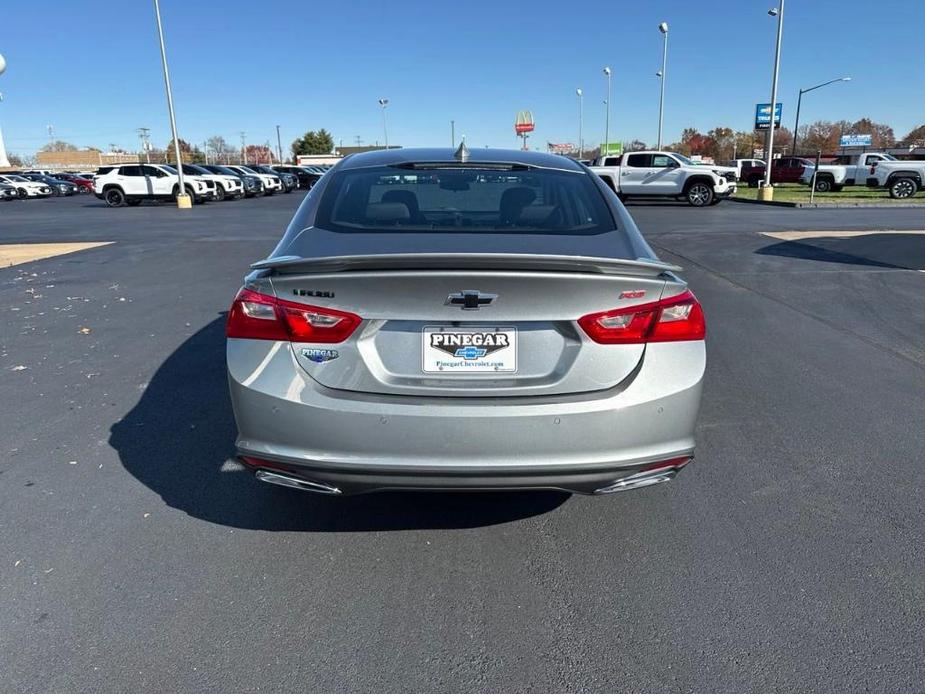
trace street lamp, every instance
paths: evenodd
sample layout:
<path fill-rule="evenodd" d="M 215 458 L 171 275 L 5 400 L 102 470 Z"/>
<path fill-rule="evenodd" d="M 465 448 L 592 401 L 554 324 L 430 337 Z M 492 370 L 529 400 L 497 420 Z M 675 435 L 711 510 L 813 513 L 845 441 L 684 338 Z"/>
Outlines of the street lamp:
<path fill-rule="evenodd" d="M 609 150 L 609 129 L 611 105 L 612 72 L 609 66 L 603 68 L 603 73 L 607 78 L 607 99 L 605 102 L 606 106 L 605 129 L 604 144 L 603 142 L 601 156 L 605 156 Z"/>
<path fill-rule="evenodd" d="M 579 148 L 578 153 L 578 159 L 580 160 L 582 156 L 583 148 L 583 92 L 581 88 L 577 88 L 576 93 L 578 101 L 579 128 L 578 129 L 578 143 Z"/>
<path fill-rule="evenodd" d="M 386 108 L 390 100 L 386 98 L 379 98 L 378 102 L 382 110 L 382 116 L 384 133 L 385 149 L 389 149 L 388 139 L 388 135 L 386 117 Z"/>
<path fill-rule="evenodd" d="M 798 136 L 798 131 L 800 114 L 801 100 L 803 94 L 828 85 L 839 82 L 851 81 L 851 76 L 845 76 L 831 80 L 806 89 L 800 89 L 799 93 L 795 124 L 793 135 L 792 150 L 792 155 L 795 155 Z"/>
<path fill-rule="evenodd" d="M 0 166 L 4 167 L 8 167 L 10 166 L 2 136 L 2 131 L 0 131 Z M 6 61 L 3 55 L 0 53 L 0 74 L 4 73 L 6 69 Z M 0 93 L 0 101 L 2 101 L 2 93 Z"/>
<path fill-rule="evenodd" d="M 170 122 L 173 139 L 178 177 L 178 191 L 176 199 L 178 208 L 187 209 L 192 207 L 192 200 L 186 191 L 179 142 L 176 125 L 170 80 L 159 5 L 159 0 L 154 0 L 156 20 L 159 38 Z"/>
<path fill-rule="evenodd" d="M 773 189 L 771 185 L 771 173 L 773 161 L 773 146 L 775 127 L 775 122 L 781 47 L 785 0 L 779 0 L 779 7 L 768 10 L 769 16 L 777 18 L 776 46 L 772 81 L 771 100 L 771 115 L 767 138 L 766 154 L 767 162 L 763 187 L 759 192 L 760 199 L 769 201 L 773 199 Z"/>
<path fill-rule="evenodd" d="M 664 104 L 665 84 L 667 65 L 668 37 L 668 22 L 662 22 L 657 26 L 664 37 L 663 48 L 663 55 L 662 68 L 657 74 L 661 82 L 660 89 L 659 112 L 657 149 L 661 151 L 662 145 Z"/>

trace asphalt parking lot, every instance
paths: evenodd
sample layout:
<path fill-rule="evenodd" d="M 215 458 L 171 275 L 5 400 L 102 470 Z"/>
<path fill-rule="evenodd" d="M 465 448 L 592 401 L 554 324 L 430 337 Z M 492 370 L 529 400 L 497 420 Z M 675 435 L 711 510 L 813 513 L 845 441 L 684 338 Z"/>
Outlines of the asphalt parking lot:
<path fill-rule="evenodd" d="M 295 194 L 176 210 L 170 205 L 109 209 L 91 197 L 0 203 L 0 243 L 112 242 L 107 245 L 0 269 L 0 643 L 4 690 L 17 692 L 200 691 L 916 692 L 925 690 L 925 511 L 921 457 L 925 439 L 925 233 L 924 210 L 801 210 L 730 203 L 703 210 L 672 203 L 630 205 L 630 211 L 659 255 L 680 265 L 708 315 L 708 368 L 695 462 L 672 484 L 606 498 L 542 494 L 385 494 L 334 500 L 259 484 L 232 461 L 234 428 L 225 382 L 223 316 L 249 263 L 270 253 L 302 195 Z"/>

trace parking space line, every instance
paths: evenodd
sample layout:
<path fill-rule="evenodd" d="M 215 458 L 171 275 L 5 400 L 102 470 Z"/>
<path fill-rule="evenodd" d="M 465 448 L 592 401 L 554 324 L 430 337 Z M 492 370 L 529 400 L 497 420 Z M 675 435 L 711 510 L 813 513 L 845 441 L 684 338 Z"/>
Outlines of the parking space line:
<path fill-rule="evenodd" d="M 818 238 L 850 238 L 869 235 L 893 235 L 891 234 L 925 235 L 925 230 L 865 230 L 855 231 L 820 230 L 816 231 L 791 231 L 769 232 L 758 232 L 763 235 L 785 241 L 795 241 Z"/>
<path fill-rule="evenodd" d="M 78 252 L 94 248 L 110 245 L 115 242 L 85 242 L 6 244 L 0 244 L 0 268 L 12 266 Z"/>

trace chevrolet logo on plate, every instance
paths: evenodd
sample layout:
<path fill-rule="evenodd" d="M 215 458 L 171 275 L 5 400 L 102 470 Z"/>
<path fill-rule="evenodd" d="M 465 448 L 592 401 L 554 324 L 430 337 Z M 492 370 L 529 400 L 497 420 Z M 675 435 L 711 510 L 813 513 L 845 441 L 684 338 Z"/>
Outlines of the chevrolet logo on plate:
<path fill-rule="evenodd" d="M 455 294 L 449 294 L 444 305 L 458 305 L 464 310 L 478 310 L 481 306 L 490 304 L 497 298 L 497 294 L 485 294 L 475 290 L 464 290 Z"/>

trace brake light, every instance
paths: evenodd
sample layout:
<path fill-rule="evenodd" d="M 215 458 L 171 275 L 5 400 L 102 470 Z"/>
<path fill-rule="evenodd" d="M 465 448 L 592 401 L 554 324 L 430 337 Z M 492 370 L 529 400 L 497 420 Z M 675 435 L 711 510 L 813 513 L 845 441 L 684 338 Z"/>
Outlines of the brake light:
<path fill-rule="evenodd" d="M 242 287 L 236 296 L 229 312 L 226 327 L 226 337 L 320 343 L 338 343 L 347 339 L 355 330 L 362 320 L 360 316 L 350 313 L 283 300 Z"/>
<path fill-rule="evenodd" d="M 688 290 L 679 295 L 659 301 L 587 315 L 579 319 L 578 323 L 593 341 L 603 344 L 634 344 L 656 342 L 702 340 L 705 335 L 705 322 L 702 308 L 693 293 Z"/>

